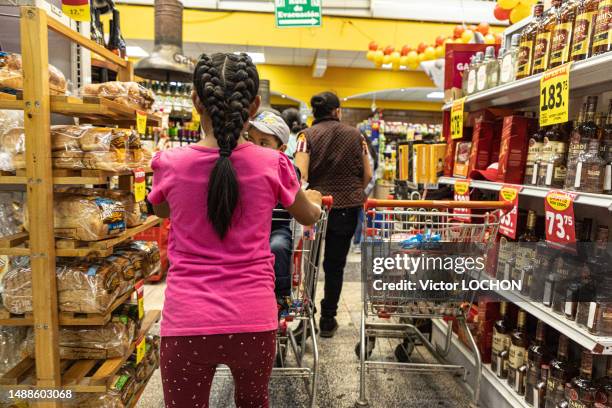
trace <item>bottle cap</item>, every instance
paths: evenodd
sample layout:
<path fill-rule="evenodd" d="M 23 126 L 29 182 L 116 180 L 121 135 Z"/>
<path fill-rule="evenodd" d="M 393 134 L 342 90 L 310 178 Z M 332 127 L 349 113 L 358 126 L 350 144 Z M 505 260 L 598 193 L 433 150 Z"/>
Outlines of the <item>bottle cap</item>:
<path fill-rule="evenodd" d="M 498 52 L 498 57 L 502 57 L 503 56 L 505 52 L 505 48 L 501 47 L 500 48 Z"/>
<path fill-rule="evenodd" d="M 489 59 L 491 58 L 495 58 L 495 50 L 494 46 L 488 46 L 486 49 L 486 51 L 485 58 Z"/>
<path fill-rule="evenodd" d="M 511 38 L 511 45 L 513 48 L 518 46 L 520 42 L 520 35 L 518 32 L 517 34 L 513 34 Z"/>
<path fill-rule="evenodd" d="M 476 53 L 475 58 L 475 62 L 477 63 L 482 61 L 484 56 L 483 52 L 480 51 Z"/>

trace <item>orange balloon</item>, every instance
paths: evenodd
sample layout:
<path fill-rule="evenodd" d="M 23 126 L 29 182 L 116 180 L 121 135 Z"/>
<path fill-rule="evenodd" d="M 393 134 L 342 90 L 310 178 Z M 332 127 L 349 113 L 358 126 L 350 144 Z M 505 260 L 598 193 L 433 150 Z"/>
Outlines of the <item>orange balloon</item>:
<path fill-rule="evenodd" d="M 485 36 L 489 33 L 490 27 L 490 25 L 489 24 L 485 22 L 480 22 L 482 23 L 479 23 L 476 29 L 479 32 L 484 36 Z"/>

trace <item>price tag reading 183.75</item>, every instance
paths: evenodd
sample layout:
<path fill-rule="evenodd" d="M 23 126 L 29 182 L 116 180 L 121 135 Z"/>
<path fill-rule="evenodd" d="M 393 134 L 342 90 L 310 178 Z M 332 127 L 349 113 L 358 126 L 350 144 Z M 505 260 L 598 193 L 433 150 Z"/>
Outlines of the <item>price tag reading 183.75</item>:
<path fill-rule="evenodd" d="M 500 191 L 499 196 L 500 200 L 510 202 L 514 205 L 512 209 L 502 214 L 499 225 L 499 233 L 512 239 L 516 239 L 517 223 L 518 205 L 519 193 L 522 188 L 521 186 L 504 185 Z"/>
<path fill-rule="evenodd" d="M 567 122 L 569 114 L 569 73 L 572 62 L 544 72 L 540 81 L 540 108 L 539 123 L 541 127 Z"/>
<path fill-rule="evenodd" d="M 450 119 L 450 129 L 451 139 L 461 139 L 463 136 L 463 128 L 464 110 L 464 106 L 465 98 L 461 98 L 454 101 L 451 108 Z"/>
<path fill-rule="evenodd" d="M 576 242 L 574 213 L 573 204 L 577 194 L 558 190 L 552 190 L 545 196 L 545 217 L 546 241 L 552 246 L 565 250 L 574 251 Z"/>
<path fill-rule="evenodd" d="M 74 20 L 83 22 L 91 20 L 90 8 L 90 4 L 89 0 L 62 0 L 62 12 Z"/>

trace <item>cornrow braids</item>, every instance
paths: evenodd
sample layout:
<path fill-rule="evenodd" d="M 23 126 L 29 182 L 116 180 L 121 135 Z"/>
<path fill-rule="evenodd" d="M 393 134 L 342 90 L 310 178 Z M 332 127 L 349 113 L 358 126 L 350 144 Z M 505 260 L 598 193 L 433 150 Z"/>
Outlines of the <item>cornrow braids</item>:
<path fill-rule="evenodd" d="M 207 203 L 208 211 L 207 215 L 219 236 L 223 239 L 231 226 L 231 220 L 239 198 L 239 192 L 236 174 L 229 158 L 237 144 L 245 125 L 249 118 L 249 108 L 257 94 L 259 86 L 259 77 L 255 66 L 248 55 L 244 54 L 217 53 L 210 56 L 203 54 L 196 65 L 194 73 L 194 87 L 198 96 L 212 123 L 213 133 L 219 147 L 220 156 L 213 169 L 210 178 Z"/>

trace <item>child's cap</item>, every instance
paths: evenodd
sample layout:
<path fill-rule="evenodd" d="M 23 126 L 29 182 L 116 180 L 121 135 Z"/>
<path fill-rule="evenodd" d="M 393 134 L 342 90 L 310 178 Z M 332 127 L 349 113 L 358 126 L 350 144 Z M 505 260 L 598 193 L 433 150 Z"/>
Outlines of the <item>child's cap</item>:
<path fill-rule="evenodd" d="M 254 119 L 250 121 L 250 124 L 262 132 L 268 134 L 275 136 L 284 144 L 288 143 L 290 132 L 289 128 L 281 117 L 269 111 L 262 111 Z"/>

